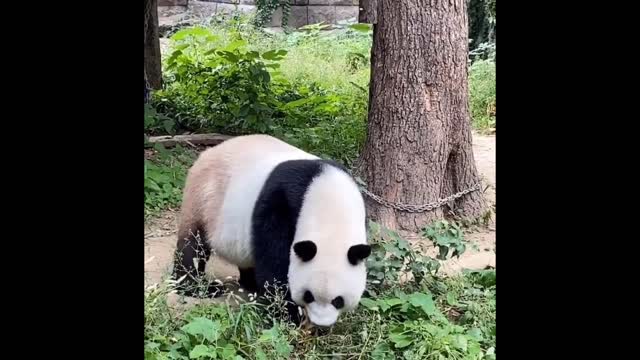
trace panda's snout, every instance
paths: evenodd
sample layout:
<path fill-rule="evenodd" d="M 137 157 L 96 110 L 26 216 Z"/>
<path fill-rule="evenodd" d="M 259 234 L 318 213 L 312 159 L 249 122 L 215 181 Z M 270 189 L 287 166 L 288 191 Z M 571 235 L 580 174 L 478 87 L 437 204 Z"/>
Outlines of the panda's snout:
<path fill-rule="evenodd" d="M 316 326 L 321 327 L 329 327 L 335 324 L 337 320 L 339 313 L 331 304 L 319 304 L 316 302 L 307 305 L 307 314 L 311 323 Z"/>

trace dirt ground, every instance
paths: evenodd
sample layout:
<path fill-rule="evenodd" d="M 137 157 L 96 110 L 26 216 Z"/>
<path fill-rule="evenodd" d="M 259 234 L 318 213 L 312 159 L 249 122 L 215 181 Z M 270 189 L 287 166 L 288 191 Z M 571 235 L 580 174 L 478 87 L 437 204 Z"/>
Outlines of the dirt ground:
<path fill-rule="evenodd" d="M 177 220 L 177 212 L 169 211 L 150 221 L 145 226 L 145 286 L 160 282 L 169 272 L 176 242 Z M 466 234 L 465 238 L 476 245 L 476 250 L 469 246 L 465 253 L 458 259 L 451 259 L 443 262 L 442 268 L 445 273 L 451 274 L 464 269 L 482 269 L 488 266 L 495 267 L 495 215 L 488 228 L 474 233 Z M 484 193 L 490 205 L 495 204 L 495 136 L 486 136 L 474 134 L 473 141 L 474 154 L 478 169 L 482 177 L 484 187 L 488 187 Z M 236 278 L 238 275 L 237 269 L 220 259 L 214 258 L 207 264 L 207 274 L 223 280 L 229 276 Z M 427 249 L 427 253 L 431 253 L 435 248 Z"/>

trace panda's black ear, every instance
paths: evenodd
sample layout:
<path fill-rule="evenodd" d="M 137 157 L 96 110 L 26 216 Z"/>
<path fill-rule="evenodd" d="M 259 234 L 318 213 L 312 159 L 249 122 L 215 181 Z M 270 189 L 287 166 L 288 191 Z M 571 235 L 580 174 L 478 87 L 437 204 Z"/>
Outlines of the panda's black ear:
<path fill-rule="evenodd" d="M 315 257 L 317 250 L 316 244 L 311 241 L 302 241 L 294 244 L 293 249 L 297 256 L 304 262 L 309 261 Z"/>
<path fill-rule="evenodd" d="M 353 265 L 357 265 L 361 261 L 367 258 L 371 253 L 371 247 L 366 244 L 353 245 L 349 250 L 347 255 L 349 262 Z"/>

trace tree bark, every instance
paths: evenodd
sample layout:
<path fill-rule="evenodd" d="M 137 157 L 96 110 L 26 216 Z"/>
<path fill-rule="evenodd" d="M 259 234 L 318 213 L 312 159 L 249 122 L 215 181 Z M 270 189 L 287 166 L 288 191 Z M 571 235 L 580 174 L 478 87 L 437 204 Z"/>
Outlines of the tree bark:
<path fill-rule="evenodd" d="M 363 23 L 376 24 L 377 22 L 377 8 L 378 0 L 359 0 L 359 20 L 358 18 L 359 23 Z"/>
<path fill-rule="evenodd" d="M 466 0 L 378 0 L 377 23 L 374 30 L 367 139 L 355 172 L 364 179 L 369 190 L 391 202 L 419 205 L 432 202 L 473 186 L 479 181 L 473 153 L 468 100 L 467 66 L 468 50 L 468 30 Z M 454 215 L 473 220 L 484 214 L 486 204 L 481 191 L 475 191 L 460 198 L 448 206 L 421 213 L 407 213 L 385 207 L 367 199 L 369 214 L 382 225 L 392 229 L 416 231 L 435 220 Z"/>
<path fill-rule="evenodd" d="M 161 58 L 158 25 L 158 21 L 157 0 L 145 0 L 145 29 L 144 52 L 144 58 L 145 80 L 152 89 L 160 89 L 162 85 Z"/>

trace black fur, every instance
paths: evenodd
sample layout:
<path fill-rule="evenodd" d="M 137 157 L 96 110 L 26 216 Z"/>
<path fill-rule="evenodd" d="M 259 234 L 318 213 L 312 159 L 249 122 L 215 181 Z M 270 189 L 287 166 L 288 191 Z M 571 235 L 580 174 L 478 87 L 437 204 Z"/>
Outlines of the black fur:
<path fill-rule="evenodd" d="M 308 290 L 306 290 L 303 296 L 303 301 L 308 304 L 309 304 L 315 301 L 315 299 L 312 293 Z"/>
<path fill-rule="evenodd" d="M 177 289 L 180 293 L 186 296 L 197 297 L 203 295 L 207 297 L 214 296 L 222 291 L 222 287 L 205 281 L 205 266 L 211 255 L 211 249 L 206 239 L 206 234 L 202 226 L 196 225 L 192 231 L 188 236 L 179 238 L 177 244 L 177 248 L 175 253 L 173 271 L 173 277 L 177 280 L 186 275 L 186 277 L 178 284 Z M 194 263 L 194 259 L 197 259 L 197 267 Z"/>
<path fill-rule="evenodd" d="M 358 244 L 360 245 L 355 245 L 350 248 L 347 255 L 349 262 L 353 265 L 357 265 L 361 261 L 368 257 L 371 253 L 371 246 L 364 244 Z"/>
<path fill-rule="evenodd" d="M 302 241 L 297 243 L 293 247 L 294 251 L 299 258 L 304 262 L 312 260 L 315 256 L 317 252 L 317 248 L 315 244 L 311 241 Z"/>
<path fill-rule="evenodd" d="M 250 268 L 246 269 L 239 269 L 240 276 L 239 277 L 239 283 L 241 287 L 250 293 L 255 293 L 259 291 L 258 287 L 256 283 L 255 268 Z"/>
<path fill-rule="evenodd" d="M 331 303 L 336 309 L 340 309 L 344 307 L 344 300 L 342 296 L 338 296 L 331 301 Z"/>

